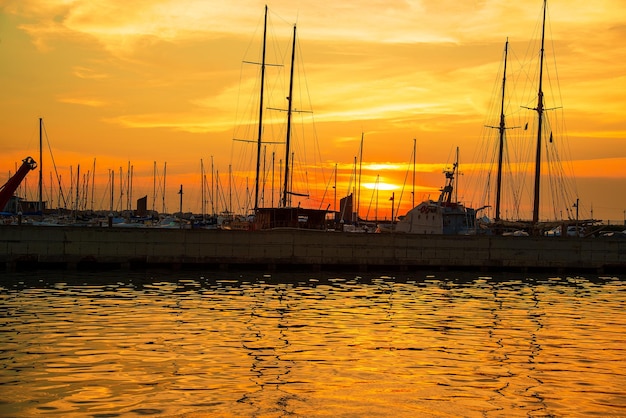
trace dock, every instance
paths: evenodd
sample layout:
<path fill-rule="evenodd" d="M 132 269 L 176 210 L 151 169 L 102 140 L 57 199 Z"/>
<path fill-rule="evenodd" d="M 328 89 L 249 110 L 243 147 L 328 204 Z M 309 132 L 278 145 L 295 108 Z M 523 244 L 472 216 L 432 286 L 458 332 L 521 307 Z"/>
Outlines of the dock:
<path fill-rule="evenodd" d="M 617 238 L 537 237 L 435 235 L 354 233 L 290 229 L 258 231 L 239 231 L 191 229 L 125 228 L 59 226 L 8 225 L 0 227 L 0 267 L 8 271 L 51 268 L 80 269 L 120 268 L 125 269 L 153 268 L 254 269 L 268 271 L 302 269 L 313 271 L 330 270 L 377 271 L 407 271 L 433 269 L 491 271 L 516 270 L 616 272 L 626 273 L 626 240 Z"/>

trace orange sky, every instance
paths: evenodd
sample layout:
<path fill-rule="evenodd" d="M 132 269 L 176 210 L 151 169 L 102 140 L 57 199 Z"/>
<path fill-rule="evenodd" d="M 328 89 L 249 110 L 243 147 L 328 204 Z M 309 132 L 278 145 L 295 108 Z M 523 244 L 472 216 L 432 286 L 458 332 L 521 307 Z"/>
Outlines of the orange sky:
<path fill-rule="evenodd" d="M 119 176 L 126 177 L 129 161 L 133 168 L 133 200 L 147 194 L 150 207 L 162 210 L 162 175 L 167 162 L 166 211 L 178 211 L 180 184 L 184 187 L 183 210 L 200 211 L 201 158 L 210 184 L 212 165 L 223 191 L 216 205 L 219 211 L 226 205 L 239 212 L 251 206 L 243 195 L 253 196 L 255 147 L 232 139 L 256 139 L 256 125 L 246 127 L 245 120 L 255 118 L 258 66 L 241 63 L 259 59 L 264 1 L 143 0 L 133 1 L 4 0 L 0 5 L 0 146 L 0 183 L 4 183 L 23 158 L 31 154 L 38 161 L 38 118 L 43 117 L 50 148 L 68 195 L 71 165 L 74 176 L 79 164 L 82 177 L 96 165 L 96 188 L 86 206 L 109 209 L 108 170 L 115 170 L 115 207 L 127 207 L 120 195 Z M 487 193 L 484 168 L 491 162 L 486 125 L 497 125 L 504 42 L 508 36 L 511 89 L 537 69 L 524 65 L 538 36 L 542 2 L 478 1 L 281 1 L 268 2 L 270 27 L 268 62 L 285 64 L 281 67 L 268 67 L 267 106 L 285 109 L 292 25 L 298 26 L 297 75 L 293 106 L 313 113 L 294 113 L 294 192 L 311 194 L 291 201 L 306 207 L 334 207 L 333 170 L 338 166 L 337 199 L 354 189 L 354 162 L 363 133 L 364 145 L 361 183 L 377 189 L 361 188 L 360 216 L 389 216 L 392 191 L 403 214 L 411 207 L 413 138 L 417 141 L 415 201 L 437 197 L 444 180 L 442 170 L 452 164 L 457 146 L 460 150 L 459 199 L 476 208 L 493 202 L 493 192 Z M 624 63 L 626 59 L 626 3 L 621 0 L 550 0 L 548 6 L 546 56 L 551 62 L 543 90 L 561 87 L 556 95 L 546 94 L 548 108 L 558 107 L 550 122 L 558 152 L 574 192 L 563 199 L 568 207 L 580 198 L 580 217 L 622 220 L 626 212 L 626 111 Z M 271 205 L 271 154 L 275 152 L 274 184 L 278 185 L 284 152 L 282 145 L 267 144 L 265 160 L 267 176 L 263 206 Z M 284 141 L 285 112 L 266 110 L 265 141 Z M 507 124 L 532 124 L 533 112 L 521 108 L 537 106 L 534 102 L 507 104 Z M 503 216 L 530 218 L 529 180 L 521 180 L 517 209 L 503 209 Z M 38 174 L 30 173 L 21 194 L 35 200 Z M 45 200 L 49 200 L 51 160 L 47 150 L 43 162 Z M 540 218 L 563 213 L 544 198 Z M 516 144 L 511 130 L 511 148 L 521 144 L 532 152 L 533 145 L 522 139 Z M 512 171 L 528 171 L 533 168 L 515 161 Z M 153 198 L 155 161 L 158 173 L 158 192 Z M 228 192 L 229 169 L 233 179 L 232 194 Z"/>

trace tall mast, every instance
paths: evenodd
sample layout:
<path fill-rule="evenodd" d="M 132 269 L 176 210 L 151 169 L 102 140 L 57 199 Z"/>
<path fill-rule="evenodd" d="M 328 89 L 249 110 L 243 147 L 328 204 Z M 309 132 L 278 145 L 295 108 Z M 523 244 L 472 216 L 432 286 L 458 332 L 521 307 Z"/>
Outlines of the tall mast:
<path fill-rule="evenodd" d="M 201 174 L 200 177 L 201 177 L 200 181 L 201 189 L 201 208 L 202 218 L 203 222 L 205 219 L 205 184 L 204 180 L 205 178 L 204 171 L 203 160 L 201 157 L 200 162 L 201 169 L 200 167 Z"/>
<path fill-rule="evenodd" d="M 263 98 L 264 92 L 265 65 L 266 45 L 267 21 L 267 16 L 268 8 L 266 4 L 265 9 L 264 22 L 263 43 L 262 52 L 261 75 L 260 97 L 258 130 L 257 147 L 257 160 L 256 165 L 255 188 L 255 195 L 254 210 L 258 210 L 259 186 L 260 164 L 261 150 L 263 121 L 263 110 L 264 102 Z"/>
<path fill-rule="evenodd" d="M 335 164 L 334 175 L 334 187 L 333 185 L 334 193 L 334 212 L 337 212 L 337 169 L 337 163 Z"/>
<path fill-rule="evenodd" d="M 457 145 L 456 152 L 456 164 L 457 174 L 455 178 L 454 195 L 454 203 L 458 203 L 458 189 L 459 175 L 461 174 L 458 167 L 459 163 L 459 148 Z"/>
<path fill-rule="evenodd" d="M 358 181 L 357 172 L 357 156 L 354 156 L 353 171 L 354 184 L 352 196 L 352 206 L 351 221 L 354 222 L 358 219 L 357 218 L 358 214 L 356 212 L 357 208 L 357 204 L 355 201 L 357 198 L 357 185 Z"/>
<path fill-rule="evenodd" d="M 211 213 L 214 217 L 216 214 L 216 197 L 217 199 L 216 192 L 214 178 L 214 163 L 213 156 L 211 156 L 211 201 L 212 211 Z"/>
<path fill-rule="evenodd" d="M 508 51 L 508 37 L 505 44 L 504 63 L 504 67 L 502 85 L 501 110 L 499 128 L 499 144 L 498 163 L 497 182 L 496 197 L 495 220 L 500 221 L 501 192 L 502 174 L 503 153 L 504 141 L 504 136 L 506 128 L 505 125 L 505 120 L 504 107 L 505 95 L 506 75 Z"/>
<path fill-rule="evenodd" d="M 228 197 L 229 195 L 227 211 L 230 212 L 231 216 L 234 216 L 234 209 L 232 205 L 232 166 L 233 165 L 229 164 L 228 169 Z"/>
<path fill-rule="evenodd" d="M 115 172 L 113 169 L 109 169 L 110 173 L 110 188 L 110 212 L 113 212 L 114 200 L 114 180 Z"/>
<path fill-rule="evenodd" d="M 76 219 L 77 213 L 79 209 L 79 201 L 80 181 L 80 164 L 77 165 L 76 186 L 76 198 L 74 208 L 74 219 Z"/>
<path fill-rule="evenodd" d="M 364 135 L 363 131 L 362 134 L 360 143 L 359 158 L 359 172 L 357 185 L 356 202 L 356 222 L 359 218 L 360 206 L 361 185 L 362 171 L 363 151 Z"/>
<path fill-rule="evenodd" d="M 128 176 L 128 210 L 133 210 L 133 179 L 135 170 L 135 166 L 131 164 Z"/>
<path fill-rule="evenodd" d="M 412 185 L 412 208 L 415 207 L 415 190 L 416 170 L 416 138 L 413 139 L 414 144 L 413 151 L 413 166 Z"/>
<path fill-rule="evenodd" d="M 271 184 L 272 182 L 271 189 L 271 207 L 274 207 L 275 184 L 275 177 L 274 179 L 275 171 L 275 152 L 272 152 L 272 171 Z"/>
<path fill-rule="evenodd" d="M 289 158 L 290 148 L 291 126 L 292 106 L 293 84 L 295 54 L 296 42 L 296 25 L 294 25 L 293 32 L 293 38 L 291 62 L 290 79 L 288 102 L 287 122 L 286 145 L 285 170 L 284 179 L 284 184 L 282 204 L 283 207 L 287 207 L 287 197 L 289 189 L 288 185 L 289 177 Z"/>
<path fill-rule="evenodd" d="M 91 197 L 91 209 L 93 212 L 94 208 L 94 198 L 95 180 L 96 160 L 96 158 L 94 158 L 93 167 L 92 178 Z"/>
<path fill-rule="evenodd" d="M 163 180 L 162 199 L 162 213 L 166 213 L 166 172 L 167 162 L 164 162 L 163 176 Z"/>
<path fill-rule="evenodd" d="M 119 171 L 120 183 L 119 181 L 120 192 L 119 207 L 121 213 L 124 209 L 123 202 L 124 189 L 123 180 L 123 169 L 120 165 Z"/>
<path fill-rule="evenodd" d="M 43 167 L 42 160 L 42 118 L 39 118 L 39 182 L 38 187 L 39 197 L 38 210 L 42 215 L 43 213 L 42 190 L 43 185 L 42 180 Z"/>
<path fill-rule="evenodd" d="M 154 213 L 155 209 L 156 191 L 156 161 L 154 161 L 153 164 L 153 189 L 152 206 L 152 210 Z"/>
<path fill-rule="evenodd" d="M 263 171 L 263 177 L 261 195 L 261 201 L 265 206 L 265 189 L 267 181 L 267 171 L 266 167 L 267 153 L 267 146 L 263 146 L 263 159 L 262 157 L 263 164 L 263 168 L 262 173 Z M 246 198 L 248 198 L 249 194 L 247 192 L 246 194 Z"/>
<path fill-rule="evenodd" d="M 542 31 L 541 45 L 540 60 L 540 68 L 538 94 L 538 102 L 537 106 L 534 110 L 537 112 L 538 116 L 537 144 L 535 166 L 534 198 L 533 213 L 533 224 L 537 223 L 539 219 L 540 187 L 541 161 L 542 124 L 544 108 L 542 86 L 544 51 L 545 31 L 545 24 L 547 0 L 544 0 Z"/>

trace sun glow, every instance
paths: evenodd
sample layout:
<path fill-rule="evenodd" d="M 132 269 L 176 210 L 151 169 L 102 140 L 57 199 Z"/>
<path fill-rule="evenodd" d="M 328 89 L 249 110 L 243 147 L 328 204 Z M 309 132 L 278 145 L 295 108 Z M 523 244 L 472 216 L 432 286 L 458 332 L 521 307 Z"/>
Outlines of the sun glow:
<path fill-rule="evenodd" d="M 398 190 L 402 187 L 397 185 L 382 182 L 380 183 L 366 183 L 362 184 L 362 187 L 366 189 L 370 190 L 389 191 Z"/>
<path fill-rule="evenodd" d="M 3 40 L 0 50 L 1 69 L 0 131 L 0 186 L 26 155 L 38 158 L 38 117 L 44 117 L 49 142 L 42 163 L 46 193 L 57 193 L 50 149 L 63 185 L 76 184 L 76 167 L 81 165 L 81 177 L 96 158 L 96 173 L 90 173 L 97 194 L 106 196 L 110 171 L 127 178 L 127 162 L 134 162 L 136 194 L 154 194 L 153 165 L 155 161 L 162 177 L 167 162 L 165 190 L 156 192 L 155 201 L 165 196 L 169 208 L 178 208 L 177 191 L 184 183 L 186 208 L 199 211 L 202 183 L 213 185 L 215 205 L 224 206 L 232 195 L 233 206 L 246 207 L 254 182 L 254 157 L 232 140 L 240 134 L 235 127 L 246 124 L 245 139 L 256 140 L 257 114 L 243 116 L 237 113 L 259 86 L 242 61 L 259 47 L 264 2 L 238 0 L 209 5 L 203 2 L 158 0 L 133 5 L 114 0 L 100 2 L 31 0 L 22 2 L 10 1 L 2 8 Z M 511 39 L 511 68 L 515 68 L 533 35 L 541 5 L 500 1 L 450 6 L 428 2 L 368 1 L 351 4 L 278 1 L 270 6 L 271 45 L 279 45 L 283 55 L 272 57 L 288 63 L 289 39 L 296 21 L 306 85 L 293 93 L 310 101 L 307 121 L 315 135 L 308 137 L 292 126 L 294 136 L 304 141 L 294 147 L 293 188 L 307 191 L 311 204 L 326 204 L 335 191 L 339 199 L 361 187 L 362 206 L 374 191 L 410 195 L 415 187 L 415 200 L 436 195 L 446 182 L 442 172 L 451 166 L 451 150 L 461 147 L 459 197 L 479 196 L 487 187 L 471 180 L 475 173 L 489 171 L 487 156 L 476 151 L 487 111 L 502 81 L 497 78 L 505 38 Z M 626 89 L 622 65 L 626 58 L 622 18 L 626 13 L 625 2 L 613 0 L 594 2 L 549 0 L 550 42 L 548 55 L 558 57 L 558 76 L 563 98 L 571 160 L 567 162 L 579 179 L 577 192 L 583 212 L 605 219 L 621 219 L 626 204 L 626 191 L 625 100 L 619 92 Z M 278 193 L 284 172 L 284 152 L 266 147 L 264 159 L 266 178 L 260 183 Z M 264 140 L 284 141 L 285 113 L 265 110 Z M 275 87 L 288 80 L 289 66 L 267 68 L 268 83 Z M 32 199 L 37 176 L 30 173 L 20 193 Z M 533 169 L 516 161 L 507 167 L 514 175 Z M 283 108 L 287 92 L 281 86 L 271 94 Z M 362 133 L 364 137 L 363 155 L 355 162 Z M 521 103 L 511 103 L 508 112 L 518 114 Z M 413 137 L 417 140 L 416 164 L 412 158 Z M 205 164 L 206 181 L 201 179 L 200 160 Z"/>

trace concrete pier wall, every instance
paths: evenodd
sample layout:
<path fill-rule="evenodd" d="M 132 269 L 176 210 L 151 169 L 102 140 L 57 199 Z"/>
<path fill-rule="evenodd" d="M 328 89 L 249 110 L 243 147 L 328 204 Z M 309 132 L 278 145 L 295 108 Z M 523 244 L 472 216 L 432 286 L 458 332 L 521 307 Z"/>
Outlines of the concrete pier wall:
<path fill-rule="evenodd" d="M 506 269 L 585 270 L 626 272 L 626 240 L 615 239 L 478 236 L 462 236 L 346 233 L 289 229 L 265 231 L 181 230 L 171 229 L 123 228 L 51 227 L 22 225 L 23 226 L 0 226 L 0 261 L 8 269 L 58 266 L 72 268 L 107 266 L 135 267 L 152 266 L 213 266 L 219 268 L 236 268 L 257 267 L 275 269 L 303 266 L 318 269 L 353 268 L 361 270 L 384 269 L 401 269 L 405 270 L 438 268 L 496 270 Z"/>

